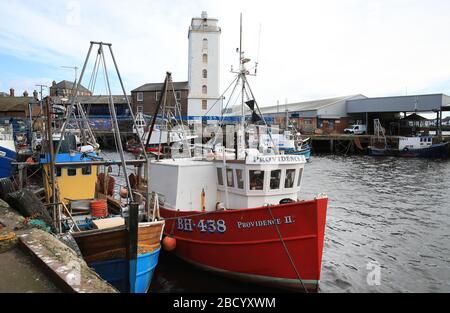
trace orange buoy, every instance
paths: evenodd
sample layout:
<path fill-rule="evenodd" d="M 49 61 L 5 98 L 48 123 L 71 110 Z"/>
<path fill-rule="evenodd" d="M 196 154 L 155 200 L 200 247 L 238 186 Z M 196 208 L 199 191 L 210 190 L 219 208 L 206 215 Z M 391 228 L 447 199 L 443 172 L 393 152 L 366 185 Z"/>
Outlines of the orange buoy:
<path fill-rule="evenodd" d="M 102 218 L 107 217 L 109 213 L 108 214 L 107 201 L 105 200 L 92 200 L 90 204 L 91 213 L 92 217 L 98 218 Z"/>
<path fill-rule="evenodd" d="M 176 240 L 174 237 L 170 236 L 167 236 L 163 239 L 162 243 L 164 250 L 169 252 L 174 250 L 176 247 Z"/>

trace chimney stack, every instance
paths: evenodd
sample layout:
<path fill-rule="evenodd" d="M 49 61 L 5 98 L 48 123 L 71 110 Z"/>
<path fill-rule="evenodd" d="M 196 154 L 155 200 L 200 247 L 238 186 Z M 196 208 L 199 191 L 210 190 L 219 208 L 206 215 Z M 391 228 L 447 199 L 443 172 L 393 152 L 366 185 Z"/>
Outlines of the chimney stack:
<path fill-rule="evenodd" d="M 12 87 L 10 90 L 10 95 L 11 97 L 15 97 L 15 91 Z"/>
<path fill-rule="evenodd" d="M 35 89 L 33 93 L 33 98 L 37 100 L 38 100 L 38 93 Z"/>
<path fill-rule="evenodd" d="M 27 91 L 25 90 L 23 93 L 24 98 L 25 97 L 29 97 L 27 96 L 29 95 Z"/>

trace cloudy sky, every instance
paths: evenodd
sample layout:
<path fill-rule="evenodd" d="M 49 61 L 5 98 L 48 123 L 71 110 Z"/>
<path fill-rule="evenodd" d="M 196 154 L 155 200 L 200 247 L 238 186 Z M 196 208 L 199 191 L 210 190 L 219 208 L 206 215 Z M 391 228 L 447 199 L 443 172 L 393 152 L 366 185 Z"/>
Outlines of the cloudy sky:
<path fill-rule="evenodd" d="M 146 83 L 163 81 L 167 69 L 172 72 L 175 80 L 187 80 L 188 28 L 192 17 L 199 16 L 204 9 L 212 17 L 218 18 L 222 28 L 221 47 L 221 88 L 226 88 L 233 78 L 228 69 L 237 61 L 236 49 L 239 43 L 239 12 L 244 15 L 244 52 L 255 61 L 259 58 L 259 74 L 250 80 L 261 105 L 275 105 L 278 99 L 281 103 L 347 95 L 360 93 L 369 96 L 382 96 L 427 93 L 450 93 L 450 0 L 296 0 L 288 1 L 238 0 L 132 0 L 128 1 L 116 0 L 84 1 L 50 0 L 45 1 L 25 0 L 1 0 L 0 5 L 0 91 L 7 91 L 13 86 L 19 94 L 25 89 L 31 92 L 38 83 L 50 84 L 52 80 L 73 79 L 73 72 L 60 66 L 76 66 L 81 67 L 91 40 L 111 42 L 128 91 Z M 113 92 L 118 93 L 120 88 L 116 85 Z"/>

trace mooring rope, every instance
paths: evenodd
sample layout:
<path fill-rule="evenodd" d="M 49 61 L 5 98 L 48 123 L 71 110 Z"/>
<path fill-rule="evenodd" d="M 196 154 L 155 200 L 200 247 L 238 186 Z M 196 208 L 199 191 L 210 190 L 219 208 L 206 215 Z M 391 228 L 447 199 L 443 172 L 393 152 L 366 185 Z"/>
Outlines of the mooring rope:
<path fill-rule="evenodd" d="M 283 239 L 280 231 L 271 210 L 270 206 L 268 206 L 268 210 L 270 214 L 273 221 L 274 221 L 274 225 L 278 234 L 280 240 L 288 257 L 293 268 L 300 282 L 303 289 L 304 289 L 305 293 L 309 293 L 308 292 L 307 288 L 306 288 L 298 270 L 297 269 L 289 251 L 286 244 Z"/>

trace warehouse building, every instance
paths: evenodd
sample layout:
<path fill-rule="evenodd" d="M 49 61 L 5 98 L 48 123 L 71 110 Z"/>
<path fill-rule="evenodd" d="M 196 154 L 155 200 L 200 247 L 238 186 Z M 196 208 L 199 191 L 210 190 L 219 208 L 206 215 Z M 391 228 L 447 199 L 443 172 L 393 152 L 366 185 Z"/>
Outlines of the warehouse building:
<path fill-rule="evenodd" d="M 413 135 L 418 132 L 426 132 L 433 128 L 435 123 L 427 122 L 426 119 L 418 115 L 418 113 L 434 113 L 437 120 L 437 131 L 439 132 L 442 127 L 442 112 L 450 111 L 450 97 L 443 94 L 432 94 L 428 95 L 418 95 L 374 98 L 358 99 L 348 99 L 346 111 L 351 120 L 358 121 L 367 125 L 369 134 L 372 134 L 374 129 L 374 120 L 379 119 L 382 126 L 388 135 Z"/>
<path fill-rule="evenodd" d="M 266 119 L 272 120 L 274 125 L 279 125 L 285 127 L 287 119 L 290 126 L 293 126 L 303 133 L 312 133 L 319 129 L 325 133 L 342 133 L 344 129 L 348 127 L 351 122 L 351 118 L 347 115 L 347 101 L 368 98 L 363 95 L 355 95 L 318 100 L 265 107 L 261 107 L 261 112 Z"/>

